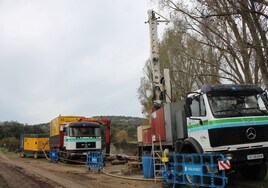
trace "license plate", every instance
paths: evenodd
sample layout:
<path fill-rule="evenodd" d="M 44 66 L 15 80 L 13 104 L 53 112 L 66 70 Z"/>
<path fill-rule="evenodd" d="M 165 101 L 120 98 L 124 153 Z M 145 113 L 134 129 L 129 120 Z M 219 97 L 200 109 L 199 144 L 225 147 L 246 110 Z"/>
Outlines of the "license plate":
<path fill-rule="evenodd" d="M 251 155 L 247 155 L 247 160 L 261 159 L 265 157 L 264 156 L 263 154 L 253 154 Z"/>

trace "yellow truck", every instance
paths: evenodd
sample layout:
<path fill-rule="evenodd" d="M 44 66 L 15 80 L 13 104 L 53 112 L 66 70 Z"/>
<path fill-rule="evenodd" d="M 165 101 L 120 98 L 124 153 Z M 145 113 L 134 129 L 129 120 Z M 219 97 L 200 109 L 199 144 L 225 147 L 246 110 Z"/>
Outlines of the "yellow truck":
<path fill-rule="evenodd" d="M 22 134 L 20 138 L 20 156 L 22 157 L 26 157 L 26 155 L 33 155 L 33 156 L 36 160 L 39 156 L 43 156 L 45 151 L 45 153 L 48 153 L 50 149 L 49 144 L 49 136 L 44 134 Z"/>

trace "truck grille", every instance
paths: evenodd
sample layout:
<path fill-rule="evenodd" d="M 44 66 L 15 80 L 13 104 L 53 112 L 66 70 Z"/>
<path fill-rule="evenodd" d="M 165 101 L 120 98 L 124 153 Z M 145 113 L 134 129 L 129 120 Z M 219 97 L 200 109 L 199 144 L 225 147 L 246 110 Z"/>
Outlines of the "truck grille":
<path fill-rule="evenodd" d="M 211 147 L 214 147 L 228 145 L 233 145 L 250 143 L 254 143 L 259 142 L 268 141 L 268 125 L 263 125 L 261 126 L 254 126 L 234 127 L 222 128 L 212 129 L 208 130 L 208 132 L 210 140 Z M 253 128 L 255 131 L 255 137 L 253 136 L 251 137 L 247 135 L 247 132 L 249 128 Z"/>
<path fill-rule="evenodd" d="M 79 148 L 96 148 L 96 142 L 77 142 L 76 145 L 77 150 Z"/>

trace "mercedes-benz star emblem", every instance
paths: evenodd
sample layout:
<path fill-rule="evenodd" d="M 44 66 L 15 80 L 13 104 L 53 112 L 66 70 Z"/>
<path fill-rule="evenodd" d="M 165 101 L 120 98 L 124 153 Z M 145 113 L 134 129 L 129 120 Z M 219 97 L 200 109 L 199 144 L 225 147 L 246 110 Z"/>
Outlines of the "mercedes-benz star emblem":
<path fill-rule="evenodd" d="M 252 127 L 248 128 L 246 131 L 246 135 L 249 140 L 252 140 L 256 138 L 256 130 Z"/>

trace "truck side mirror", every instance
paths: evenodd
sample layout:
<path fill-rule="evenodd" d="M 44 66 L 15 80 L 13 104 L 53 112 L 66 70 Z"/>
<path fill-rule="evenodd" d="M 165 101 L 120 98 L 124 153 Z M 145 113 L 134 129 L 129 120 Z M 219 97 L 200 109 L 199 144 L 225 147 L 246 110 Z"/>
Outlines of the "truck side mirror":
<path fill-rule="evenodd" d="M 190 106 L 192 103 L 192 98 L 186 98 L 186 104 Z"/>
<path fill-rule="evenodd" d="M 192 103 L 192 99 L 190 98 L 186 98 L 186 104 L 184 105 L 184 109 L 186 117 L 191 117 L 192 115 L 191 107 L 190 106 Z"/>

